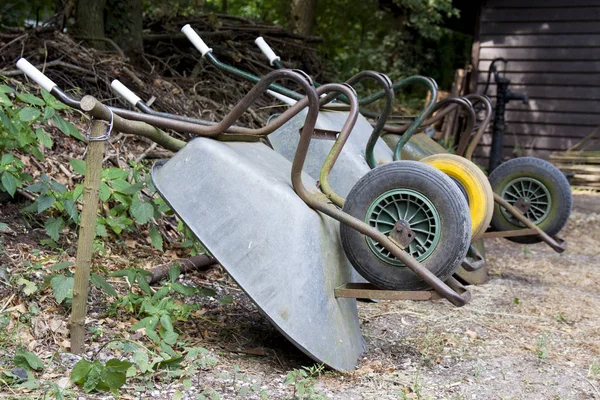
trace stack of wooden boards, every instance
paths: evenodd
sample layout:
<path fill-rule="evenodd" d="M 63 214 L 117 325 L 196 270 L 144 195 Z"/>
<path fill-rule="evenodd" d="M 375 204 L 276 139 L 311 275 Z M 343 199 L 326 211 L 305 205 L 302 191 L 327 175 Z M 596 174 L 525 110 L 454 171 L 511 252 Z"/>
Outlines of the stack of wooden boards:
<path fill-rule="evenodd" d="M 562 171 L 567 177 L 572 186 L 576 188 L 596 190 L 600 190 L 600 134 L 599 136 L 600 126 L 591 133 L 580 142 L 564 151 L 550 153 L 550 161 Z"/>

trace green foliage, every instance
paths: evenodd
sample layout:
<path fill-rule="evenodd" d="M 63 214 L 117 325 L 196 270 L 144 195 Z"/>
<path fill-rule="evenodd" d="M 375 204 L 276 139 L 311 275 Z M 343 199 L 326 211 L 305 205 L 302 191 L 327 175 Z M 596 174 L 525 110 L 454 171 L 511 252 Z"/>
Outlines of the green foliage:
<path fill-rule="evenodd" d="M 83 388 L 84 392 L 89 393 L 95 391 L 110 391 L 117 394 L 119 388 L 125 384 L 127 370 L 133 365 L 131 362 L 119 360 L 114 358 L 107 361 L 105 364 L 98 360 L 92 362 L 82 359 L 76 363 L 71 372 L 70 378 L 71 382 L 75 383 Z"/>
<path fill-rule="evenodd" d="M 169 280 L 158 290 L 154 294 L 147 282 L 148 272 L 141 269 L 132 268 L 115 272 L 111 276 L 127 278 L 132 286 L 135 282 L 144 294 L 138 294 L 132 290 L 127 295 L 119 299 L 115 306 L 137 314 L 141 319 L 132 326 L 133 330 L 143 329 L 147 337 L 160 346 L 162 350 L 173 357 L 178 356 L 171 346 L 175 345 L 179 337 L 175 330 L 173 325 L 175 321 L 187 321 L 195 309 L 199 306 L 195 304 L 181 304 L 174 299 L 174 295 L 191 296 L 200 292 L 196 288 L 183 285 L 177 281 L 180 271 L 178 266 L 174 266 L 169 272 Z M 216 293 L 203 289 L 202 294 L 216 295 Z"/>
<path fill-rule="evenodd" d="M 47 17 L 54 13 L 54 8 L 57 3 L 53 0 L 12 0 L 10 1 L 4 1 L 0 2 L 0 23 L 10 26 L 22 26 L 26 19 L 35 21 L 38 17 L 42 19 L 41 23 L 45 17 Z"/>
<path fill-rule="evenodd" d="M 435 78 L 442 89 L 448 89 L 454 77 L 454 69 L 463 67 L 470 54 L 471 39 L 463 34 L 451 31 L 443 27 L 448 20 L 459 17 L 459 10 L 452 5 L 452 0 L 412 0 L 362 1 L 331 0 L 317 2 L 315 34 L 323 38 L 319 47 L 321 59 L 326 61 L 326 70 L 331 72 L 329 78 L 335 81 L 345 80 L 359 71 L 368 69 L 385 72 L 394 80 L 419 73 Z M 290 2 L 279 0 L 206 0 L 201 8 L 194 0 L 179 2 L 162 0 L 146 2 L 146 11 L 157 18 L 204 13 L 227 13 L 251 19 L 272 23 L 287 27 L 290 16 Z"/>
<path fill-rule="evenodd" d="M 315 377 L 319 377 L 324 370 L 324 364 L 317 364 L 311 367 L 302 367 L 302 369 L 295 369 L 287 374 L 287 375 L 283 384 L 292 386 L 292 399 L 325 399 L 326 397 L 315 387 L 316 381 Z"/>
<path fill-rule="evenodd" d="M 23 183 L 32 181 L 32 177 L 23 171 L 24 163 L 14 152 L 31 154 L 40 162 L 44 161 L 43 148 L 52 148 L 53 144 L 51 137 L 44 131 L 43 127 L 49 120 L 53 120 L 58 126 L 62 126 L 65 133 L 74 136 L 77 131 L 71 124 L 56 114 L 56 110 L 61 110 L 69 108 L 57 101 L 54 97 L 42 89 L 43 100 L 29 93 L 16 93 L 15 90 L 5 85 L 0 85 L 0 151 L 2 155 L 0 159 L 0 192 L 5 192 L 14 197 L 17 189 L 23 187 Z"/>
<path fill-rule="evenodd" d="M 34 353 L 20 349 L 17 350 L 13 361 L 15 366 L 19 367 L 38 371 L 44 368 L 44 364 Z"/>

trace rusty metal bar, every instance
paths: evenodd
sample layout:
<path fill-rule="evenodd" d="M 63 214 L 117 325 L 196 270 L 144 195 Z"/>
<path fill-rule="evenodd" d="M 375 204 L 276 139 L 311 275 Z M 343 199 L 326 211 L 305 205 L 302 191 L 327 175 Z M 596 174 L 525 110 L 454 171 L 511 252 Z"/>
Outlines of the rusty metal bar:
<path fill-rule="evenodd" d="M 494 193 L 494 201 L 503 207 L 523 224 L 528 228 L 535 230 L 537 235 L 539 235 L 542 240 L 557 252 L 560 253 L 564 252 L 566 249 L 566 241 L 560 237 L 552 238 L 536 225 L 527 218 L 517 209 L 505 200 L 498 194 Z"/>
<path fill-rule="evenodd" d="M 381 289 L 369 283 L 348 283 L 334 289 L 334 294 L 336 298 L 354 298 L 365 299 L 388 300 L 404 300 L 427 301 L 443 298 L 436 292 L 431 290 L 425 291 L 403 291 L 387 290 Z"/>
<path fill-rule="evenodd" d="M 484 104 L 486 114 L 480 125 L 480 126 L 475 135 L 469 144 L 465 152 L 464 157 L 471 161 L 473 153 L 479 143 L 483 134 L 489 123 L 492 117 L 492 107 L 491 102 L 487 96 L 479 94 L 470 94 L 465 96 L 467 99 L 472 100 L 479 101 Z"/>
<path fill-rule="evenodd" d="M 494 231 L 486 232 L 482 235 L 482 239 L 501 238 L 511 237 L 522 236 L 536 235 L 538 230 L 525 228 L 523 229 L 512 230 L 506 231 Z"/>

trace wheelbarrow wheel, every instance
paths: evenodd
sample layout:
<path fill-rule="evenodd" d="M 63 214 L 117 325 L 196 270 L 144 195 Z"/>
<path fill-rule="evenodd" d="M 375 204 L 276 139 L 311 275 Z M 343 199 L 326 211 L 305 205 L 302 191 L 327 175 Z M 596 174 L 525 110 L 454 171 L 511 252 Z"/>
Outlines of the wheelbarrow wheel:
<path fill-rule="evenodd" d="M 463 157 L 451 154 L 437 154 L 420 159 L 420 161 L 430 165 L 444 173 L 454 180 L 466 197 L 469 207 L 472 225 L 472 241 L 477 240 L 488 228 L 493 215 L 494 201 L 492 188 L 486 176 L 477 165 Z"/>
<path fill-rule="evenodd" d="M 471 223 L 466 200 L 455 183 L 448 177 L 429 165 L 414 161 L 397 161 L 375 168 L 360 179 L 347 196 L 343 210 L 348 213 L 387 234 L 400 221 L 408 225 L 415 235 L 405 250 L 441 280 L 449 278 L 458 267 L 467 253 L 471 237 Z M 365 279 L 382 288 L 396 290 L 422 290 L 429 286 L 387 250 L 377 242 L 342 223 L 341 228 L 341 237 L 344 250 L 353 266 Z"/>
<path fill-rule="evenodd" d="M 568 181 L 562 172 L 552 164 L 542 159 L 531 157 L 520 157 L 508 161 L 500 165 L 490 174 L 489 179 L 493 190 L 509 203 L 524 212 L 525 216 L 550 236 L 557 234 L 566 224 L 572 209 L 572 195 Z M 505 209 L 495 204 L 491 225 L 497 231 L 521 229 L 525 226 Z M 527 244 L 540 242 L 541 240 L 538 235 L 508 237 L 507 239 L 519 243 Z"/>

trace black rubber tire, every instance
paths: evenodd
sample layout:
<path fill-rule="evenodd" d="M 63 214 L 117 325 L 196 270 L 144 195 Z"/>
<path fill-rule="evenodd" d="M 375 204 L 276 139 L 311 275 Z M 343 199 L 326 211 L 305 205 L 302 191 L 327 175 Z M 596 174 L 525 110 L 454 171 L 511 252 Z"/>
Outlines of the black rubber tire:
<path fill-rule="evenodd" d="M 507 161 L 496 168 L 489 176 L 489 180 L 495 193 L 501 195 L 507 185 L 515 179 L 524 177 L 535 179 L 543 184 L 549 192 L 551 201 L 549 214 L 537 224 L 544 232 L 551 236 L 556 234 L 566 225 L 572 209 L 572 195 L 569 182 L 561 171 L 549 162 L 539 158 L 531 157 L 521 157 Z M 499 231 L 519 229 L 524 227 L 511 222 L 502 212 L 499 205 L 495 204 L 491 225 L 494 230 Z M 509 237 L 507 239 L 514 242 L 526 244 L 536 243 L 541 241 L 538 235 Z"/>
<path fill-rule="evenodd" d="M 430 255 L 421 262 L 426 268 L 443 281 L 450 277 L 459 266 L 466 255 L 471 239 L 471 222 L 468 204 L 455 183 L 447 176 L 429 165 L 414 161 L 396 161 L 373 169 L 359 180 L 347 196 L 343 210 L 364 222 L 369 206 L 381 195 L 393 189 L 410 189 L 418 192 L 429 200 L 437 210 L 440 220 L 440 231 L 439 242 Z M 421 290 L 429 287 L 426 283 L 408 268 L 404 266 L 394 266 L 382 260 L 374 254 L 367 243 L 364 235 L 344 224 L 341 224 L 341 238 L 344 251 L 354 267 L 365 279 L 381 288 L 396 290 Z"/>

